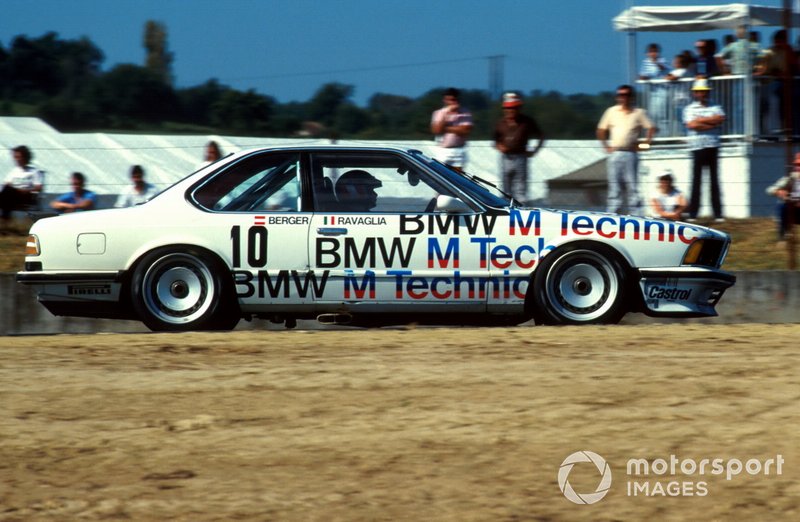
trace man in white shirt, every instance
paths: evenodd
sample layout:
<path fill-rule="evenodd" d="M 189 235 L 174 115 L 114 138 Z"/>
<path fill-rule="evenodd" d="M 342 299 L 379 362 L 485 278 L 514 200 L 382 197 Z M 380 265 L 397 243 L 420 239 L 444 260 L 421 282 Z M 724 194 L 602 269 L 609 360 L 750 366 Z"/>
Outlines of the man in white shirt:
<path fill-rule="evenodd" d="M 634 89 L 629 85 L 623 85 L 617 88 L 616 95 L 617 105 L 606 110 L 599 123 L 596 134 L 603 147 L 610 155 L 607 162 L 608 176 L 608 211 L 615 213 L 629 213 L 642 214 L 642 203 L 639 192 L 638 179 L 638 151 L 643 144 L 649 147 L 656 129 L 644 110 L 634 106 Z M 647 132 L 643 143 L 638 143 L 643 129 Z"/>
<path fill-rule="evenodd" d="M 38 200 L 38 195 L 41 191 L 43 186 L 43 173 L 30 164 L 33 156 L 28 147 L 22 145 L 12 149 L 12 155 L 17 166 L 6 176 L 0 194 L 0 205 L 3 228 L 6 228 L 11 218 L 11 211 L 36 204 Z"/>
<path fill-rule="evenodd" d="M 151 184 L 144 181 L 144 169 L 139 165 L 134 165 L 131 169 L 131 175 L 132 185 L 127 188 L 124 192 L 120 194 L 114 206 L 117 208 L 129 207 L 146 202 L 157 194 L 158 190 Z"/>

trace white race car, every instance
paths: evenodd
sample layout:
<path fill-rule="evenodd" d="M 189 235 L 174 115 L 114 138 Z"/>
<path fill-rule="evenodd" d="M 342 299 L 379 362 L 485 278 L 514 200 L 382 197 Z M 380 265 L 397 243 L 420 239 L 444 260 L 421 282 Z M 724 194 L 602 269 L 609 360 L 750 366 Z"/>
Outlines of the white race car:
<path fill-rule="evenodd" d="M 617 323 L 628 311 L 657 316 L 712 316 L 724 290 L 734 284 L 736 277 L 719 269 L 731 244 L 727 234 L 693 224 L 612 214 L 524 208 L 481 179 L 456 172 L 417 151 L 382 148 L 313 147 L 250 150 L 234 154 L 184 178 L 148 202 L 135 207 L 77 213 L 39 220 L 31 227 L 24 270 L 16 275 L 19 283 L 36 286 L 39 301 L 56 315 L 138 319 L 154 330 L 232 329 L 242 318 L 262 317 L 294 327 L 297 319 L 315 318 L 326 324 L 380 325 L 413 322 L 440 324 L 515 324 L 533 318 L 540 324 Z"/>

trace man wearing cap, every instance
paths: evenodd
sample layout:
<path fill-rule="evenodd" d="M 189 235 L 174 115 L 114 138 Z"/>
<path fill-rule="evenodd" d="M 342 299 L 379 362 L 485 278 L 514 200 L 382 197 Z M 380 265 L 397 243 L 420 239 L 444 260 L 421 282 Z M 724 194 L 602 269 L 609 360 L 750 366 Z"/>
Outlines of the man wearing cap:
<path fill-rule="evenodd" d="M 510 92 L 503 95 L 503 117 L 496 125 L 494 135 L 495 148 L 501 153 L 501 169 L 503 190 L 519 202 L 525 202 L 527 198 L 528 166 L 528 159 L 536 154 L 543 145 L 545 140 L 544 134 L 534 119 L 521 113 L 520 109 L 523 103 L 521 97 L 516 93 Z M 533 150 L 528 149 L 529 139 L 535 139 L 539 141 Z"/>
<path fill-rule="evenodd" d="M 708 168 L 711 187 L 711 199 L 713 212 L 717 222 L 723 222 L 721 196 L 718 175 L 718 155 L 720 144 L 720 135 L 721 127 L 725 120 L 725 113 L 719 105 L 709 105 L 710 89 L 708 78 L 699 78 L 693 83 L 692 92 L 695 101 L 686 107 L 683 114 L 683 121 L 688 131 L 688 143 L 693 159 L 691 197 L 688 210 L 691 221 L 697 218 L 701 200 L 701 190 L 703 167 Z"/>
<path fill-rule="evenodd" d="M 634 91 L 631 85 L 623 85 L 617 88 L 616 95 L 617 104 L 607 109 L 599 122 L 596 134 L 603 147 L 610 155 L 607 161 L 608 183 L 608 211 L 616 213 L 641 213 L 642 205 L 638 185 L 638 151 L 642 146 L 649 147 L 656 129 L 644 110 L 634 106 Z M 638 142 L 643 129 L 647 132 L 643 143 Z"/>
<path fill-rule="evenodd" d="M 778 237 L 779 241 L 783 240 L 788 231 L 790 218 L 793 225 L 800 224 L 800 153 L 796 153 L 793 162 L 791 171 L 788 176 L 783 176 L 766 190 L 767 194 L 777 197 L 779 201 L 776 209 L 779 224 Z"/>

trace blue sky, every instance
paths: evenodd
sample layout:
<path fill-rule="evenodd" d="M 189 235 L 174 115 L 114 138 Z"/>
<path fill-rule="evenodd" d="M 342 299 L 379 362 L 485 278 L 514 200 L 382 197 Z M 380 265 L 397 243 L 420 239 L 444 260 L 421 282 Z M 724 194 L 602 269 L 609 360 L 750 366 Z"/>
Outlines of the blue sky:
<path fill-rule="evenodd" d="M 167 24 L 170 49 L 174 54 L 173 70 L 178 88 L 196 85 L 212 78 L 238 89 L 254 89 L 284 102 L 308 100 L 320 85 L 333 81 L 355 85 L 354 101 L 362 105 L 377 91 L 416 97 L 435 87 L 489 88 L 488 55 L 505 55 L 504 88 L 528 92 L 535 89 L 594 93 L 612 89 L 627 79 L 627 35 L 613 31 L 611 19 L 629 5 L 725 4 L 721 1 L 543 0 L 446 1 L 426 0 L 316 0 L 3 0 L 0 21 L 0 40 L 7 49 L 15 35 L 41 36 L 48 31 L 56 31 L 62 39 L 87 36 L 105 53 L 104 70 L 118 63 L 144 63 L 142 36 L 145 20 L 152 19 Z M 665 58 L 690 47 L 702 33 L 641 33 L 637 38 L 637 58 L 642 58 L 644 46 L 651 41 L 661 43 Z M 759 0 L 759 5 L 781 6 L 781 0 Z M 762 42 L 768 42 L 772 28 L 762 29 Z"/>

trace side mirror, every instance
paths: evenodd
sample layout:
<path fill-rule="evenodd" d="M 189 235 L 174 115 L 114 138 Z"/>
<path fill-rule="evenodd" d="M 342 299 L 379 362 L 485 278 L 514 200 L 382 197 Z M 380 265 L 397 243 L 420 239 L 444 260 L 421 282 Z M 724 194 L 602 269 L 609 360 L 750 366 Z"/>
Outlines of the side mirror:
<path fill-rule="evenodd" d="M 472 214 L 474 210 L 461 200 L 452 196 L 438 195 L 437 197 L 435 211 L 451 214 Z"/>

